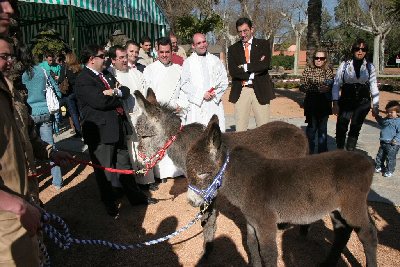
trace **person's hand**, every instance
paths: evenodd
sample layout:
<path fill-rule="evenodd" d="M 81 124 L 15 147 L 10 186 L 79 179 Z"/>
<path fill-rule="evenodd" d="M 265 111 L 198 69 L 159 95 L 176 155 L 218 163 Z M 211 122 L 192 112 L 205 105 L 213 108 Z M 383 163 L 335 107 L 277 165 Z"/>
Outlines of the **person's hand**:
<path fill-rule="evenodd" d="M 330 91 L 330 87 L 326 85 L 325 86 L 324 84 L 320 86 L 318 90 L 319 90 L 320 93 L 326 93 Z"/>
<path fill-rule="evenodd" d="M 114 90 L 112 89 L 106 89 L 108 90 L 105 90 L 104 89 L 103 94 L 109 96 L 113 96 L 114 94 Z"/>
<path fill-rule="evenodd" d="M 377 106 L 375 106 L 373 107 L 371 113 L 372 111 L 372 116 L 375 117 L 379 115 L 379 107 Z"/>
<path fill-rule="evenodd" d="M 391 145 L 397 145 L 398 144 L 396 140 L 394 138 L 391 142 Z"/>
<path fill-rule="evenodd" d="M 211 99 L 215 97 L 215 91 L 213 90 L 211 91 L 209 91 L 205 92 L 204 96 L 203 97 L 206 101 L 210 101 Z"/>
<path fill-rule="evenodd" d="M 337 116 L 339 113 L 339 108 L 338 101 L 333 101 L 332 112 L 333 114 Z"/>
<path fill-rule="evenodd" d="M 35 207 L 24 200 L 23 199 L 21 204 L 22 206 L 21 213 L 19 214 L 19 218 L 22 225 L 27 231 L 30 236 L 34 236 L 40 228 L 40 224 L 41 214 L 38 208 Z"/>
<path fill-rule="evenodd" d="M 71 154 L 67 152 L 63 151 L 55 151 L 50 154 L 50 159 L 56 163 L 57 165 L 66 166 L 70 163 L 73 158 Z"/>
<path fill-rule="evenodd" d="M 54 76 L 55 80 L 58 80 L 59 78 L 59 76 Z"/>
<path fill-rule="evenodd" d="M 180 113 L 182 110 L 182 109 L 178 104 L 175 110 L 176 113 Z"/>
<path fill-rule="evenodd" d="M 261 61 L 263 61 L 265 59 L 265 55 L 263 55 L 260 60 Z"/>

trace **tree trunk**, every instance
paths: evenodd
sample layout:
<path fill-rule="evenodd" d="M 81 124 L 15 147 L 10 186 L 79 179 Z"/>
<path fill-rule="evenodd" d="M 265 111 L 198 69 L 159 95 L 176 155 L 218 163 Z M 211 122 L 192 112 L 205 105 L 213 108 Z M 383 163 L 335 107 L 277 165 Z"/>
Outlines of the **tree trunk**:
<path fill-rule="evenodd" d="M 376 74 L 378 75 L 379 74 L 380 66 L 379 62 L 380 46 L 380 34 L 376 34 L 375 36 L 374 34 L 374 42 L 373 59 L 373 63 L 376 70 Z"/>
<path fill-rule="evenodd" d="M 312 55 L 314 54 L 315 50 L 319 48 L 320 44 L 321 26 L 322 0 L 309 0 L 308 3 L 307 14 L 308 12 L 308 20 L 307 43 L 307 62 L 309 65 L 312 61 Z"/>
<path fill-rule="evenodd" d="M 296 31 L 296 49 L 294 57 L 294 75 L 298 75 L 298 61 L 300 50 L 300 43 L 301 35 L 300 33 Z"/>

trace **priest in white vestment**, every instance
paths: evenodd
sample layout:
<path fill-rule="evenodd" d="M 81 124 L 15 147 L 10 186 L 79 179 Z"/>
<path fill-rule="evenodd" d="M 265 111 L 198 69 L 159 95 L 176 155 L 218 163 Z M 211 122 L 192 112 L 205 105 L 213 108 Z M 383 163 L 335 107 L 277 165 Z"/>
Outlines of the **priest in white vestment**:
<path fill-rule="evenodd" d="M 134 94 L 134 90 L 139 90 L 145 97 L 147 93 L 147 88 L 145 85 L 145 81 L 142 73 L 135 68 L 129 68 L 126 50 L 121 47 L 117 47 L 115 50 L 115 58 L 112 58 L 112 64 L 109 69 L 120 84 L 129 88 L 130 90 L 130 97 L 122 101 L 122 105 L 133 130 L 133 134 L 128 137 L 127 143 L 132 167 L 137 170 L 143 168 L 143 163 L 141 159 L 138 155 L 138 147 L 139 143 L 135 127 L 138 118 L 141 113 L 141 111 L 136 101 Z M 146 176 L 136 175 L 136 181 L 138 184 L 153 185 L 153 190 L 156 189 L 153 171 L 151 169 Z"/>
<path fill-rule="evenodd" d="M 219 125 L 222 132 L 225 132 L 225 118 L 222 100 L 223 95 L 228 86 L 228 79 L 226 69 L 219 58 L 207 52 L 208 45 L 205 36 L 200 33 L 196 33 L 193 37 L 193 42 L 192 47 L 194 51 L 191 56 L 186 59 L 183 65 L 181 81 L 181 89 L 184 93 L 189 103 L 187 110 L 186 124 L 195 123 L 195 122 L 207 125 L 212 116 L 215 114 L 219 117 Z"/>
<path fill-rule="evenodd" d="M 144 70 L 143 74 L 146 82 L 146 86 L 154 91 L 158 102 L 163 104 L 165 103 L 175 108 L 179 108 L 184 102 L 179 96 L 180 90 L 181 66 L 171 63 L 172 47 L 169 38 L 161 38 L 158 42 L 158 60 L 147 66 Z M 183 175 L 183 172 L 174 165 L 172 161 L 168 156 L 167 152 L 165 156 L 155 168 L 155 176 L 161 179 L 165 179 L 169 177 L 175 177 Z"/>

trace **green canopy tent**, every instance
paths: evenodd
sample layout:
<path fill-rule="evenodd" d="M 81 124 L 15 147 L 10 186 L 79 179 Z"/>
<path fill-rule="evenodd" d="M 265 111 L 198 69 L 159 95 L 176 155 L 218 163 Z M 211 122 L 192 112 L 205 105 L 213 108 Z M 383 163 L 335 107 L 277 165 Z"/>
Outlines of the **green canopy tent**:
<path fill-rule="evenodd" d="M 21 29 L 24 43 L 28 43 L 44 28 L 53 28 L 67 41 L 72 49 L 80 51 L 83 46 L 90 43 L 105 44 L 111 35 L 116 29 L 120 29 L 127 36 L 138 41 L 142 36 L 146 35 L 154 40 L 165 35 L 168 25 L 167 21 L 162 11 L 154 0 L 19 0 L 18 4 L 20 29 Z"/>

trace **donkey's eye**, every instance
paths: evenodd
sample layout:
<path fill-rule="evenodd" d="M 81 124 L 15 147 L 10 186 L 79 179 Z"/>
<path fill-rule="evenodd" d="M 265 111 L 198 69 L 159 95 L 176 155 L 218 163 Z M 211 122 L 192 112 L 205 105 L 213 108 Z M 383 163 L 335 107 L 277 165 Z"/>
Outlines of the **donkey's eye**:
<path fill-rule="evenodd" d="M 212 174 L 210 173 L 212 172 L 200 172 L 202 173 L 197 173 L 197 175 L 200 179 L 204 179 Z"/>

